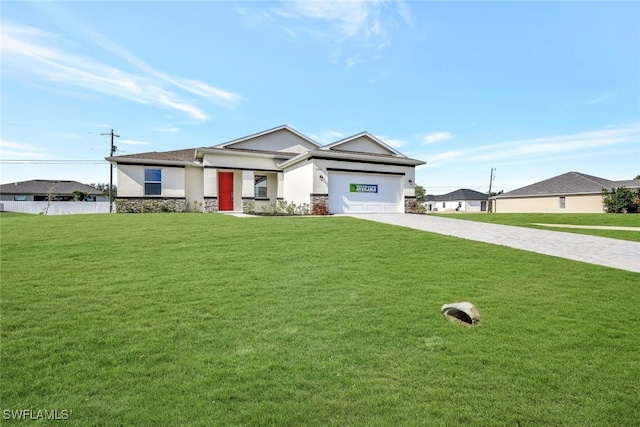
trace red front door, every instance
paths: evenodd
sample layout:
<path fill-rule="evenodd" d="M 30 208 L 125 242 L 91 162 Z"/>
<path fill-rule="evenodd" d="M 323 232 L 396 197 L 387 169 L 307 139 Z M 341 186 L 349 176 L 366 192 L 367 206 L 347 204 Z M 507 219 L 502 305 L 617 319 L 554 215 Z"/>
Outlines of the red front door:
<path fill-rule="evenodd" d="M 233 202 L 233 172 L 218 172 L 218 195 L 219 211 L 232 211 L 234 203 Z"/>

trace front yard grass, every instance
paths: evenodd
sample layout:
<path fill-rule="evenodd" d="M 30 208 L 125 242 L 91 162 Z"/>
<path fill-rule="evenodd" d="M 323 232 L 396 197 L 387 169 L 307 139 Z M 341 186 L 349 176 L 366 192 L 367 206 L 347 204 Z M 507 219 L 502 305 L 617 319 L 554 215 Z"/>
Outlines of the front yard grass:
<path fill-rule="evenodd" d="M 0 407 L 6 419 L 7 410 L 69 410 L 68 425 L 367 425 L 636 425 L 640 417 L 640 313 L 640 274 L 345 217 L 301 217 L 240 218 L 211 214 L 172 214 L 41 216 L 0 215 L 1 246 Z M 438 312 L 442 303 L 471 300 L 482 312 L 479 326 L 467 327 L 449 322 Z"/>
<path fill-rule="evenodd" d="M 585 229 L 576 228 L 548 227 L 535 224 L 544 224 L 602 226 L 636 227 L 640 230 L 640 214 L 563 214 L 523 213 L 480 213 L 470 212 L 468 213 L 442 214 L 432 214 L 438 216 L 450 218 L 525 227 L 592 235 L 597 236 L 640 242 L 640 231 Z"/>

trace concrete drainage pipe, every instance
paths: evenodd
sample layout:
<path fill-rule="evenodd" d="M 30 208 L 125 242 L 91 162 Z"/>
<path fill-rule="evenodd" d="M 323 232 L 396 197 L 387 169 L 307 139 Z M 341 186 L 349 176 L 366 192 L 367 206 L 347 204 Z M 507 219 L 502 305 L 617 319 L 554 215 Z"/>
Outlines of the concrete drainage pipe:
<path fill-rule="evenodd" d="M 480 314 L 477 308 L 471 302 L 458 302 L 442 305 L 441 310 L 442 314 L 450 320 L 454 322 L 469 325 L 476 325 L 480 320 Z"/>

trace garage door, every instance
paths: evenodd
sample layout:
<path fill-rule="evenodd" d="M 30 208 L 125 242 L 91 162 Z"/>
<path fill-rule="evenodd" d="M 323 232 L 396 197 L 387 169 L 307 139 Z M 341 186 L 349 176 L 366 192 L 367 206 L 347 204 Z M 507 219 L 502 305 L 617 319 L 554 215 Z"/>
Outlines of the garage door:
<path fill-rule="evenodd" d="M 338 172 L 329 172 L 329 207 L 331 213 L 370 213 L 393 212 L 404 212 L 403 199 L 402 176 L 382 174 Z"/>

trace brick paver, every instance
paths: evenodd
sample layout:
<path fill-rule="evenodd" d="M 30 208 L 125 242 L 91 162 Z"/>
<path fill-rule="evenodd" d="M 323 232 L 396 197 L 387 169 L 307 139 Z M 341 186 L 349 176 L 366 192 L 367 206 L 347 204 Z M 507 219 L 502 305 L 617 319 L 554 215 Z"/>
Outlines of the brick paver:
<path fill-rule="evenodd" d="M 405 227 L 472 240 L 505 246 L 558 257 L 640 273 L 640 243 L 636 242 L 579 234 L 502 225 L 424 215 L 400 214 L 349 214 L 351 217 Z"/>

